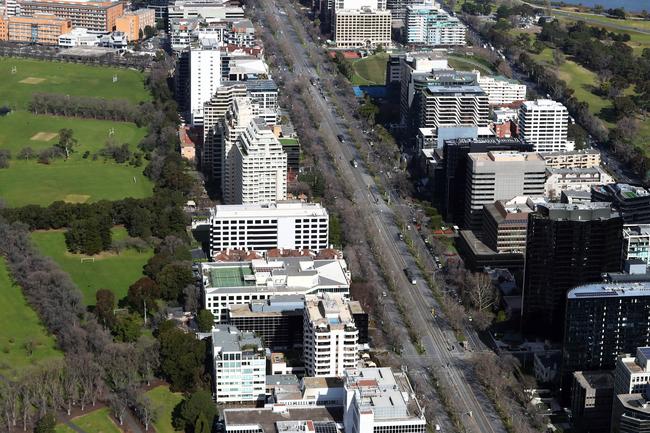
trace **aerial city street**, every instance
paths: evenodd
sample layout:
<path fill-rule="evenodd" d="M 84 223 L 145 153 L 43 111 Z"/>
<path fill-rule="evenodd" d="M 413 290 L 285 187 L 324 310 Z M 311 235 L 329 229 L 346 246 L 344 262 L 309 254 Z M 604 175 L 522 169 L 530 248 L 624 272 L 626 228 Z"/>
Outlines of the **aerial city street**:
<path fill-rule="evenodd" d="M 0 432 L 73 433 L 548 433 L 642 433 L 650 430 L 650 6 L 641 1 L 463 0 L 0 0 Z"/>

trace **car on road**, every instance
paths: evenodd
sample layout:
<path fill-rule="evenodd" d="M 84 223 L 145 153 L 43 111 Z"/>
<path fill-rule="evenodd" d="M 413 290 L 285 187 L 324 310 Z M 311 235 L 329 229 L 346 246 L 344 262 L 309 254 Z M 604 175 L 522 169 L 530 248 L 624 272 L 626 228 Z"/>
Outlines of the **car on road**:
<path fill-rule="evenodd" d="M 410 283 L 414 285 L 418 283 L 417 282 L 413 273 L 410 269 L 406 268 L 404 268 L 404 272 L 406 276 Z"/>
<path fill-rule="evenodd" d="M 353 159 L 354 160 L 350 160 L 352 161 L 350 162 L 353 167 L 357 168 L 358 166 L 358 165 L 357 161 Z"/>
<path fill-rule="evenodd" d="M 337 137 L 340 142 L 343 143 L 345 142 L 345 138 L 344 138 L 343 134 L 338 134 Z"/>

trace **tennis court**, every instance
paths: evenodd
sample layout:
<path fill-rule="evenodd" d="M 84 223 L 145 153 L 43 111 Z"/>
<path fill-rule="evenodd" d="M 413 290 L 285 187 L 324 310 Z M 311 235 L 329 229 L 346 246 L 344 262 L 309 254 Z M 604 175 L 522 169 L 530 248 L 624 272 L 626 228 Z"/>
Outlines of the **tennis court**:
<path fill-rule="evenodd" d="M 254 285 L 256 281 L 252 280 L 246 281 L 243 277 L 253 275 L 253 273 L 250 267 L 224 267 L 222 268 L 212 269 L 210 273 L 211 285 L 213 287 L 226 287 L 249 286 Z"/>

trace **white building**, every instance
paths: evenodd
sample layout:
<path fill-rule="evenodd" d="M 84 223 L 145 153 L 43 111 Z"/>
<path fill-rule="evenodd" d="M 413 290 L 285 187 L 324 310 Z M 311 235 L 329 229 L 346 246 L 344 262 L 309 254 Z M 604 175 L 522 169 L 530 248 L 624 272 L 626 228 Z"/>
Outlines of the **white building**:
<path fill-rule="evenodd" d="M 646 392 L 646 388 L 650 383 L 650 366 L 648 362 L 650 357 L 650 347 L 638 347 L 635 356 L 628 354 L 618 356 L 616 366 L 614 373 L 614 394 L 634 394 Z"/>
<path fill-rule="evenodd" d="M 335 12 L 341 10 L 356 10 L 364 8 L 369 8 L 373 9 L 386 10 L 386 0 L 334 0 L 334 8 Z"/>
<path fill-rule="evenodd" d="M 344 421 L 345 433 L 425 433 L 427 429 L 426 419 L 408 379 L 404 373 L 395 373 L 389 368 L 363 368 L 347 370 L 344 377 L 346 393 L 346 404 L 344 410 Z"/>
<path fill-rule="evenodd" d="M 250 97 L 239 97 L 234 99 L 228 110 L 218 126 L 217 125 L 216 137 L 212 152 L 214 164 L 212 170 L 213 178 L 221 182 L 222 194 L 226 202 L 234 191 L 228 189 L 234 186 L 234 157 L 235 151 L 232 150 L 236 145 L 241 135 L 246 129 L 257 115 L 259 110 L 259 106 L 253 103 Z M 207 145 L 205 150 L 208 151 Z"/>
<path fill-rule="evenodd" d="M 409 44 L 429 46 L 433 47 L 438 46 L 462 46 L 466 44 L 466 28 L 457 17 L 451 17 L 448 13 L 436 6 L 424 4 L 410 5 L 406 7 L 406 43 Z"/>
<path fill-rule="evenodd" d="M 636 225 L 624 225 L 623 230 L 623 260 L 636 259 L 641 260 L 648 266 L 650 266 L 650 224 L 640 224 Z"/>
<path fill-rule="evenodd" d="M 567 140 L 568 127 L 568 109 L 562 104 L 553 100 L 543 99 L 532 101 L 525 101 L 521 107 L 518 118 L 519 124 L 519 133 L 521 138 L 534 146 L 534 150 L 540 152 L 551 152 L 572 151 L 574 148 L 574 143 Z"/>
<path fill-rule="evenodd" d="M 309 257 L 286 257 L 276 259 L 268 258 L 242 262 L 201 263 L 201 270 L 204 307 L 214 314 L 216 323 L 227 319 L 228 306 L 247 304 L 255 300 L 265 300 L 278 295 L 300 295 L 330 293 L 339 293 L 348 297 L 351 276 L 344 259 L 316 259 Z"/>
<path fill-rule="evenodd" d="M 544 159 L 548 168 L 572 168 L 589 168 L 601 166 L 601 156 L 599 151 L 595 149 L 584 149 L 565 152 L 561 152 L 543 153 L 542 156 Z"/>
<path fill-rule="evenodd" d="M 191 18 L 201 18 L 207 21 L 237 21 L 245 19 L 244 10 L 238 6 L 227 6 L 226 2 L 214 1 L 199 1 L 195 2 L 189 1 L 177 0 L 173 5 L 168 6 L 168 17 L 170 24 L 174 19 Z"/>
<path fill-rule="evenodd" d="M 290 202 L 279 202 L 277 203 L 237 205 L 220 205 L 211 209 L 210 222 L 210 256 L 214 257 L 217 252 L 227 249 L 245 249 L 259 251 L 263 251 L 276 248 L 283 249 L 309 249 L 315 251 L 319 251 L 328 247 L 329 223 L 329 216 L 327 210 L 318 203 Z"/>
<path fill-rule="evenodd" d="M 287 156 L 271 128 L 267 126 L 262 118 L 256 117 L 250 121 L 248 126 L 240 135 L 236 145 L 232 147 L 227 157 L 224 200 L 229 204 L 244 204 L 274 202 L 287 199 Z"/>
<path fill-rule="evenodd" d="M 83 28 L 73 28 L 70 32 L 60 35 L 58 45 L 65 48 L 68 48 L 80 46 L 99 46 L 100 38 L 103 33 L 93 32 Z"/>
<path fill-rule="evenodd" d="M 325 294 L 321 297 L 311 296 L 306 297 L 305 302 L 303 334 L 304 338 L 303 350 L 306 372 L 308 376 L 342 376 L 345 369 L 354 368 L 358 357 L 358 339 L 359 333 L 346 300 L 341 294 Z"/>
<path fill-rule="evenodd" d="M 219 86 L 221 81 L 221 57 L 218 43 L 209 39 L 205 39 L 190 48 L 190 108 L 192 124 L 197 125 L 203 125 L 203 112 L 204 104 L 210 100 Z"/>
<path fill-rule="evenodd" d="M 361 9 L 342 9 L 335 12 L 334 29 L 334 37 L 337 48 L 375 48 L 379 46 L 386 47 L 391 47 L 391 11 L 365 7 Z"/>
<path fill-rule="evenodd" d="M 236 403 L 264 400 L 265 396 L 266 366 L 266 360 L 264 348 L 260 339 L 251 332 L 240 332 L 235 326 L 219 325 L 212 329 L 212 353 L 214 365 L 214 388 L 217 403 L 238 402 Z"/>
<path fill-rule="evenodd" d="M 598 166 L 586 168 L 547 168 L 547 177 L 545 185 L 545 195 L 552 199 L 559 199 L 562 191 L 572 190 L 573 191 L 590 191 L 592 186 L 611 183 L 615 182 L 614 178 Z"/>
<path fill-rule="evenodd" d="M 477 75 L 478 83 L 481 87 L 488 95 L 488 100 L 490 105 L 499 105 L 510 104 L 519 101 L 524 101 L 526 98 L 526 86 L 515 80 L 502 76 L 481 76 L 480 71 L 474 71 Z"/>

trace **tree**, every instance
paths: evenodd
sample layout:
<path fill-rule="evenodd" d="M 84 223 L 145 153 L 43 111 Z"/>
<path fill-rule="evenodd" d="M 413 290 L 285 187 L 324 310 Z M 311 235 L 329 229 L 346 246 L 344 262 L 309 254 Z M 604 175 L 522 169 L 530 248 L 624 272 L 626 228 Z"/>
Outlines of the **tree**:
<path fill-rule="evenodd" d="M 565 55 L 564 55 L 560 49 L 554 49 L 553 52 L 553 62 L 555 66 L 559 66 L 563 65 L 566 61 Z"/>
<path fill-rule="evenodd" d="M 156 282 L 148 277 L 142 277 L 129 287 L 126 300 L 128 305 L 132 311 L 137 311 L 140 315 L 144 315 L 145 304 L 149 312 L 157 310 L 156 300 L 160 297 L 160 291 Z"/>
<path fill-rule="evenodd" d="M 197 418 L 194 427 L 194 433 L 211 433 L 211 426 L 204 413 L 201 412 Z"/>
<path fill-rule="evenodd" d="M 163 323 L 159 326 L 158 333 L 158 338 L 160 345 L 160 370 L 162 374 L 171 384 L 172 391 L 184 391 L 193 390 L 201 382 L 204 371 L 204 363 L 206 355 L 206 345 L 204 341 L 198 340 L 192 335 L 188 334 L 177 328 L 173 322 L 169 321 Z"/>
<path fill-rule="evenodd" d="M 617 119 L 620 119 L 624 117 L 633 115 L 636 110 L 636 105 L 633 99 L 629 96 L 621 96 L 615 98 L 613 102 L 614 108 L 616 111 Z"/>
<path fill-rule="evenodd" d="M 214 324 L 214 316 L 211 311 L 204 309 L 198 313 L 196 318 L 197 324 L 199 331 L 204 332 L 210 332 Z"/>
<path fill-rule="evenodd" d="M 182 291 L 188 284 L 191 284 L 195 281 L 191 271 L 191 267 L 189 263 L 176 262 L 166 265 L 157 276 L 156 279 L 160 289 L 160 294 L 163 299 L 168 300 L 180 300 Z"/>
<path fill-rule="evenodd" d="M 69 157 L 69 155 L 72 151 L 73 147 L 77 145 L 77 139 L 73 135 L 73 130 L 69 128 L 63 128 L 59 130 L 58 136 L 58 140 L 56 146 L 65 152 L 66 158 L 67 160 Z"/>
<path fill-rule="evenodd" d="M 188 431 L 194 427 L 199 417 L 203 416 L 210 427 L 212 425 L 217 414 L 217 411 L 212 399 L 210 392 L 205 390 L 200 390 L 191 394 L 178 404 L 174 410 L 172 416 L 172 423 L 175 429 Z"/>
<path fill-rule="evenodd" d="M 118 318 L 113 329 L 113 333 L 118 341 L 131 343 L 137 341 L 141 334 L 142 323 L 140 317 L 133 314 L 128 314 Z"/>
<path fill-rule="evenodd" d="M 85 219 L 73 221 L 65 234 L 66 245 L 69 251 L 75 253 L 81 253 L 89 255 L 93 255 L 110 248 L 112 235 L 111 231 L 112 221 L 106 216 L 97 216 Z"/>
<path fill-rule="evenodd" d="M 144 34 L 147 40 L 155 36 L 156 32 L 156 29 L 150 26 L 145 26 L 144 30 Z"/>
<path fill-rule="evenodd" d="M 95 313 L 98 318 L 106 327 L 111 328 L 114 326 L 115 320 L 114 312 L 115 306 L 115 295 L 111 290 L 105 289 L 99 289 L 96 293 Z"/>
<path fill-rule="evenodd" d="M 463 293 L 471 305 L 476 309 L 480 311 L 486 310 L 492 308 L 497 298 L 496 289 L 489 276 L 484 273 L 475 273 L 468 275 L 465 284 Z"/>
<path fill-rule="evenodd" d="M 34 429 L 34 433 L 55 433 L 56 419 L 55 415 L 51 412 L 47 412 L 44 416 L 39 419 L 36 424 Z"/>
<path fill-rule="evenodd" d="M 7 168 L 9 168 L 9 162 L 11 155 L 9 151 L 9 150 L 4 149 L 0 149 L 0 169 Z"/>
<path fill-rule="evenodd" d="M 136 399 L 135 410 L 136 414 L 138 418 L 142 423 L 145 427 L 145 431 L 148 431 L 150 424 L 156 420 L 157 414 L 157 410 L 153 406 L 151 400 L 142 394 Z"/>

